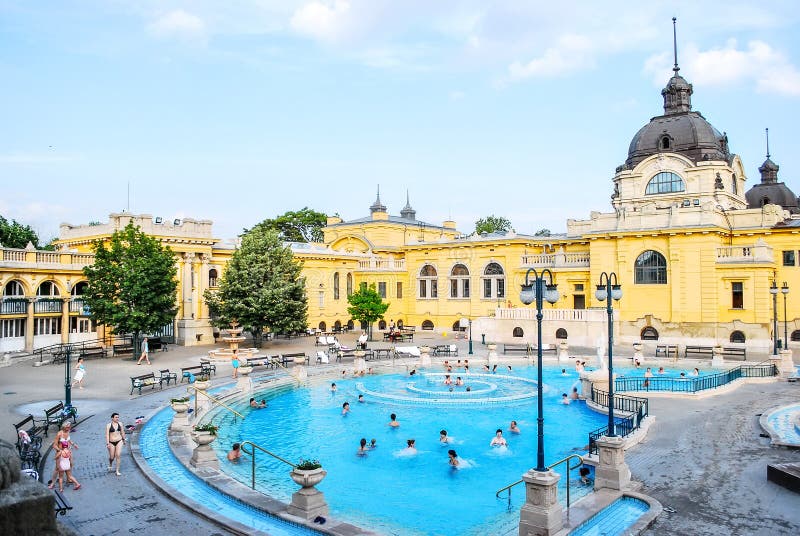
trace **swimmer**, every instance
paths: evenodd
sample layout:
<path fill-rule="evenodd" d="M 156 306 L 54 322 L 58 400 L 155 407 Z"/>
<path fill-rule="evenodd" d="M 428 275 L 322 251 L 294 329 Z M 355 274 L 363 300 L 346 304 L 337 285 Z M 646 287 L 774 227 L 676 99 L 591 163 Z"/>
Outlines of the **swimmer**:
<path fill-rule="evenodd" d="M 412 369 L 409 373 L 410 376 L 414 376 L 416 374 L 416 370 L 414 369 Z"/>
<path fill-rule="evenodd" d="M 407 446 L 404 452 L 408 454 L 413 454 L 417 453 L 417 451 L 415 447 L 415 439 L 408 439 L 407 442 Z"/>
<path fill-rule="evenodd" d="M 512 433 L 518 434 L 522 432 L 518 426 L 517 421 L 513 420 L 512 420 L 510 424 L 509 431 Z"/>
<path fill-rule="evenodd" d="M 468 365 L 465 365 L 464 370 L 465 368 L 465 373 L 469 373 L 470 372 L 469 367 Z"/>
<path fill-rule="evenodd" d="M 495 364 L 494 364 L 492 368 L 492 372 L 493 374 L 496 373 L 497 367 L 499 365 Z"/>
<path fill-rule="evenodd" d="M 439 442 L 442 444 L 447 444 L 452 442 L 452 438 L 447 436 L 447 431 L 443 428 L 440 432 Z"/>
<path fill-rule="evenodd" d="M 663 365 L 661 368 L 660 366 L 657 373 L 660 375 L 666 374 L 665 373 L 665 371 Z"/>
<path fill-rule="evenodd" d="M 698 368 L 694 368 L 691 374 L 693 376 L 699 376 L 699 370 Z"/>
<path fill-rule="evenodd" d="M 508 372 L 512 372 L 512 367 L 511 365 L 507 365 L 507 370 Z"/>
<path fill-rule="evenodd" d="M 570 404 L 570 400 L 566 392 L 562 394 L 561 404 L 565 405 L 569 405 Z"/>
<path fill-rule="evenodd" d="M 396 414 L 392 413 L 390 416 L 391 421 L 387 424 L 391 427 L 395 428 L 400 426 L 400 424 L 397 420 L 396 418 Z"/>
<path fill-rule="evenodd" d="M 456 379 L 455 385 L 458 386 L 463 386 L 463 381 L 461 377 L 459 375 Z"/>
<path fill-rule="evenodd" d="M 259 409 L 262 409 L 267 407 L 267 403 L 265 399 L 262 399 L 258 406 Z"/>
<path fill-rule="evenodd" d="M 452 449 L 451 448 L 448 452 L 449 459 L 448 461 L 449 465 L 453 467 L 458 467 L 459 463 L 458 457 L 456 451 Z"/>
<path fill-rule="evenodd" d="M 336 392 L 337 389 L 336 384 L 337 383 L 332 383 L 330 389 L 331 392 Z"/>
<path fill-rule="evenodd" d="M 446 376 L 445 374 L 444 384 L 446 385 L 450 385 L 452 384 L 452 380 L 450 375 L 448 373 Z"/>
<path fill-rule="evenodd" d="M 350 407 L 349 402 L 344 402 L 342 408 L 342 412 L 340 413 L 344 416 L 347 415 L 350 411 Z"/>
<path fill-rule="evenodd" d="M 364 395 L 359 393 L 357 401 L 360 403 L 364 403 L 365 402 Z"/>
<path fill-rule="evenodd" d="M 375 438 L 372 438 L 370 442 L 369 447 L 370 449 L 374 449 L 377 447 L 376 440 Z"/>
<path fill-rule="evenodd" d="M 507 444 L 506 440 L 502 435 L 503 433 L 501 429 L 497 429 L 495 437 L 491 441 L 489 446 L 506 446 Z"/>
<path fill-rule="evenodd" d="M 567 373 L 565 369 L 563 367 L 561 371 L 562 376 L 567 376 Z"/>
<path fill-rule="evenodd" d="M 682 371 L 680 374 L 680 378 L 684 378 L 686 377 L 686 373 Z"/>
<path fill-rule="evenodd" d="M 227 454 L 227 460 L 234 462 L 238 462 L 241 457 L 241 447 L 240 443 L 234 443 L 231 450 Z"/>
<path fill-rule="evenodd" d="M 471 387 L 469 386 L 467 386 L 466 389 L 467 392 L 470 392 L 471 391 Z"/>
<path fill-rule="evenodd" d="M 257 408 L 258 406 L 256 401 L 255 398 L 250 398 L 249 404 L 251 408 Z"/>
<path fill-rule="evenodd" d="M 357 453 L 358 456 L 364 456 L 366 455 L 368 450 L 366 438 L 361 438 L 359 443 L 359 447 Z"/>
<path fill-rule="evenodd" d="M 369 367 L 367 371 L 367 374 L 372 375 L 374 374 L 374 371 L 372 367 Z"/>
<path fill-rule="evenodd" d="M 590 473 L 590 469 L 587 467 L 581 467 L 579 471 L 580 478 L 580 482 L 583 484 L 590 484 L 591 480 L 589 478 Z"/>
<path fill-rule="evenodd" d="M 450 373 L 453 371 L 453 367 L 448 365 L 446 368 L 447 372 L 451 372 Z"/>
<path fill-rule="evenodd" d="M 570 399 L 573 400 L 577 400 L 579 399 L 579 395 L 577 387 L 573 387 L 573 389 L 571 393 L 570 394 Z"/>

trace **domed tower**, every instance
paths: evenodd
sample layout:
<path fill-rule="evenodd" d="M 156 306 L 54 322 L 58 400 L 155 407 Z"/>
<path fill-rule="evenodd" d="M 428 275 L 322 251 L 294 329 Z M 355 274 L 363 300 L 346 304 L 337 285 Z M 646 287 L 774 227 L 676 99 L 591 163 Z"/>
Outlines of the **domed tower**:
<path fill-rule="evenodd" d="M 377 191 L 377 197 L 374 203 L 370 207 L 370 212 L 373 214 L 377 212 L 383 213 L 387 213 L 387 207 L 381 203 L 380 196 L 380 188 L 378 184 Z"/>
<path fill-rule="evenodd" d="M 617 168 L 614 180 L 615 186 L 612 203 L 616 209 L 637 211 L 647 206 L 657 209 L 676 207 L 720 206 L 726 209 L 738 209 L 747 207 L 743 194 L 745 175 L 738 156 L 730 152 L 727 136 L 716 129 L 698 112 L 692 110 L 693 86 L 679 74 L 675 25 L 677 19 L 673 18 L 673 39 L 674 59 L 673 74 L 662 92 L 664 114 L 654 117 L 636 133 L 631 141 L 626 162 Z"/>
<path fill-rule="evenodd" d="M 761 182 L 753 186 L 746 194 L 748 208 L 760 208 L 767 204 L 772 204 L 779 205 L 786 210 L 793 214 L 800 213 L 800 208 L 798 205 L 798 199 L 792 191 L 782 182 L 778 182 L 778 174 L 779 166 L 771 160 L 769 150 L 768 129 L 766 129 L 767 143 L 767 150 L 766 159 L 762 165 L 758 168 L 761 176 Z"/>

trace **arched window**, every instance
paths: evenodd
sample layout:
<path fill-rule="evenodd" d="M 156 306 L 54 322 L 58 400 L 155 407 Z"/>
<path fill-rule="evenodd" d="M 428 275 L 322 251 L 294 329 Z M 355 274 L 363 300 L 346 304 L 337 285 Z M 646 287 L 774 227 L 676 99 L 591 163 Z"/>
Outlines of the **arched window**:
<path fill-rule="evenodd" d="M 24 289 L 21 283 L 15 280 L 12 280 L 7 283 L 3 289 L 3 297 L 20 297 L 24 296 Z"/>
<path fill-rule="evenodd" d="M 520 327 L 515 327 L 512 332 L 512 336 L 516 338 L 521 338 L 524 336 L 524 332 L 522 328 Z"/>
<path fill-rule="evenodd" d="M 795 330 L 791 333 L 790 338 L 791 342 L 800 342 L 800 330 Z"/>
<path fill-rule="evenodd" d="M 378 329 L 381 330 L 385 330 L 387 326 L 387 325 L 386 321 L 382 319 L 383 320 L 379 320 L 378 325 Z"/>
<path fill-rule="evenodd" d="M 736 330 L 738 331 L 733 331 L 730 335 L 729 341 L 732 343 L 744 343 L 747 341 L 743 332 Z"/>
<path fill-rule="evenodd" d="M 738 194 L 738 189 L 736 177 L 736 174 L 733 174 L 732 177 L 732 191 L 734 194 Z"/>
<path fill-rule="evenodd" d="M 461 331 L 460 321 L 458 320 L 457 320 L 452 324 L 452 328 L 453 332 L 457 332 Z"/>
<path fill-rule="evenodd" d="M 326 332 L 327 328 L 327 326 L 325 322 L 323 321 L 321 321 L 318 326 L 318 329 L 322 332 Z"/>
<path fill-rule="evenodd" d="M 434 299 L 438 298 L 438 288 L 437 271 L 435 267 L 429 264 L 426 264 L 420 269 L 418 282 L 419 290 L 418 297 L 425 299 Z"/>
<path fill-rule="evenodd" d="M 667 284 L 667 265 L 665 257 L 656 251 L 648 250 L 639 255 L 635 262 L 635 284 Z"/>
<path fill-rule="evenodd" d="M 333 291 L 334 297 L 333 295 L 334 300 L 339 300 L 340 296 L 340 276 L 338 272 L 333 273 Z"/>
<path fill-rule="evenodd" d="M 648 195 L 652 195 L 672 193 L 685 191 L 684 183 L 680 176 L 671 172 L 660 172 L 650 179 L 646 187 L 645 194 Z"/>
<path fill-rule="evenodd" d="M 659 340 L 659 335 L 656 329 L 650 326 L 643 328 L 640 335 L 641 340 Z"/>
<path fill-rule="evenodd" d="M 561 339 L 566 340 L 568 337 L 568 333 L 566 329 L 562 328 L 558 328 L 555 334 L 556 339 Z"/>
<path fill-rule="evenodd" d="M 450 298 L 470 298 L 470 288 L 469 269 L 463 264 L 457 264 L 451 269 L 450 280 Z"/>
<path fill-rule="evenodd" d="M 403 320 L 399 319 L 398 319 L 396 327 L 398 328 L 396 329 L 402 329 L 404 325 Z"/>
<path fill-rule="evenodd" d="M 484 270 L 483 283 L 483 298 L 488 299 L 495 298 L 500 299 L 505 297 L 505 280 L 503 268 L 496 262 L 490 262 Z"/>
<path fill-rule="evenodd" d="M 762 207 L 766 205 L 771 203 L 770 199 L 766 196 L 761 198 L 760 205 Z"/>
<path fill-rule="evenodd" d="M 347 295 L 348 297 L 352 295 L 353 293 L 353 278 L 351 273 L 347 273 L 346 278 L 346 289 Z"/>
<path fill-rule="evenodd" d="M 660 143 L 660 148 L 663 150 L 669 150 L 671 146 L 671 141 L 669 137 L 665 135 L 661 138 Z"/>
<path fill-rule="evenodd" d="M 430 320 L 426 320 L 422 322 L 421 327 L 422 330 L 433 330 L 434 328 L 434 323 Z"/>
<path fill-rule="evenodd" d="M 208 277 L 208 286 L 211 287 L 217 287 L 218 285 L 218 271 L 213 268 L 209 270 Z"/>
<path fill-rule="evenodd" d="M 360 324 L 360 328 L 363 332 L 368 330 L 369 324 L 365 321 L 361 321 Z M 354 328 L 354 324 L 352 320 L 348 323 L 348 329 L 352 330 Z"/>
<path fill-rule="evenodd" d="M 333 331 L 336 332 L 340 332 L 342 328 L 342 325 L 340 321 L 338 320 L 336 320 L 333 326 Z"/>
<path fill-rule="evenodd" d="M 41 283 L 37 289 L 36 295 L 42 297 L 48 297 L 59 296 L 60 292 L 58 288 L 53 281 L 46 281 Z"/>
<path fill-rule="evenodd" d="M 353 330 L 354 328 L 354 322 L 351 318 L 347 323 L 347 329 L 349 330 Z M 367 329 L 364 322 L 363 321 L 361 325 L 362 329 Z"/>

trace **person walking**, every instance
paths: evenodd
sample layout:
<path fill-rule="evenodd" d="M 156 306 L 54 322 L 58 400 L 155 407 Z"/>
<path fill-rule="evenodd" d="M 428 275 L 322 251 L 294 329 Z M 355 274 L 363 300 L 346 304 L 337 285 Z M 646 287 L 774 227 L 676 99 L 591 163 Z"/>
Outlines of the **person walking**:
<path fill-rule="evenodd" d="M 142 360 L 146 360 L 147 364 L 150 365 L 151 363 L 149 359 L 149 351 L 148 338 L 144 337 L 142 344 L 142 352 L 140 357 L 137 362 L 137 366 L 141 364 Z"/>
<path fill-rule="evenodd" d="M 83 389 L 83 381 L 85 374 L 84 358 L 79 358 L 77 363 L 75 375 L 71 386 L 79 385 L 79 389 Z"/>
<path fill-rule="evenodd" d="M 48 488 L 53 489 L 59 475 L 59 463 L 62 447 L 65 443 L 68 448 L 78 449 L 77 444 L 72 441 L 70 434 L 72 424 L 68 421 L 64 421 L 57 433 L 52 446 L 55 454 L 55 464 L 53 474 L 50 481 L 48 483 Z M 72 455 L 70 454 L 69 458 L 70 462 L 70 466 L 72 466 Z"/>
<path fill-rule="evenodd" d="M 110 473 L 113 469 L 113 463 L 116 459 L 116 475 L 121 477 L 120 468 L 122 449 L 126 439 L 123 425 L 120 421 L 118 413 L 114 412 L 111 416 L 111 422 L 106 426 L 105 431 L 106 444 L 108 451 L 108 470 Z"/>

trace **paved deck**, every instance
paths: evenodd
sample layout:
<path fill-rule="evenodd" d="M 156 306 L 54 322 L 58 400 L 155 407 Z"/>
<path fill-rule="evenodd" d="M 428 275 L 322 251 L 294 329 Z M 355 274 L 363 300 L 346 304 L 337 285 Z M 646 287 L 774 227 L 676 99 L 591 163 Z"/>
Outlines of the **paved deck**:
<path fill-rule="evenodd" d="M 774 406 L 799 400 L 800 384 L 780 383 L 746 385 L 729 394 L 698 400 L 651 398 L 650 407 L 657 420 L 646 439 L 627 454 L 634 478 L 644 482 L 644 491 L 675 511 L 665 513 L 646 533 L 654 535 L 669 534 L 800 534 L 800 496 L 766 480 L 766 463 L 797 462 L 800 451 L 772 447 L 760 435 L 756 416 Z M 80 491 L 64 491 L 75 508 L 60 520 L 82 535 L 98 535 L 126 533 L 169 534 L 173 536 L 219 535 L 228 532 L 177 505 L 152 487 L 135 466 L 126 447 L 123 457 L 121 478 L 107 472 L 104 428 L 112 411 L 120 412 L 124 424 L 131 424 L 137 415 L 147 415 L 183 392 L 186 384 L 130 395 L 130 376 L 166 368 L 179 371 L 180 367 L 193 365 L 214 346 L 185 348 L 172 346 L 169 352 L 151 353 L 152 366 L 137 366 L 131 357 L 86 360 L 85 390 L 73 389 L 73 403 L 78 407 L 81 421 L 72 436 L 80 448 L 75 454 L 75 477 L 84 485 Z M 32 367 L 32 361 L 16 360 L 10 367 L 0 368 L 0 438 L 14 442 L 13 424 L 31 412 L 37 416 L 64 396 L 64 365 Z M 481 343 L 473 341 L 475 356 L 467 356 L 467 342 L 423 332 L 416 335 L 414 344 L 457 343 L 460 357 L 476 361 L 487 354 Z M 269 354 L 298 351 L 315 352 L 313 337 L 266 342 L 264 351 Z M 230 377 L 230 366 L 220 365 L 214 383 L 220 383 Z M 571 355 L 586 355 L 585 360 L 593 362 L 594 349 L 572 349 Z M 633 355 L 631 348 L 615 348 L 615 360 Z M 47 481 L 53 466 L 51 456 L 47 460 L 44 477 Z M 356 339 L 355 333 L 340 337 L 348 345 Z M 521 357 L 498 355 L 500 360 L 522 361 Z M 377 341 L 374 345 L 380 347 L 388 345 Z"/>

